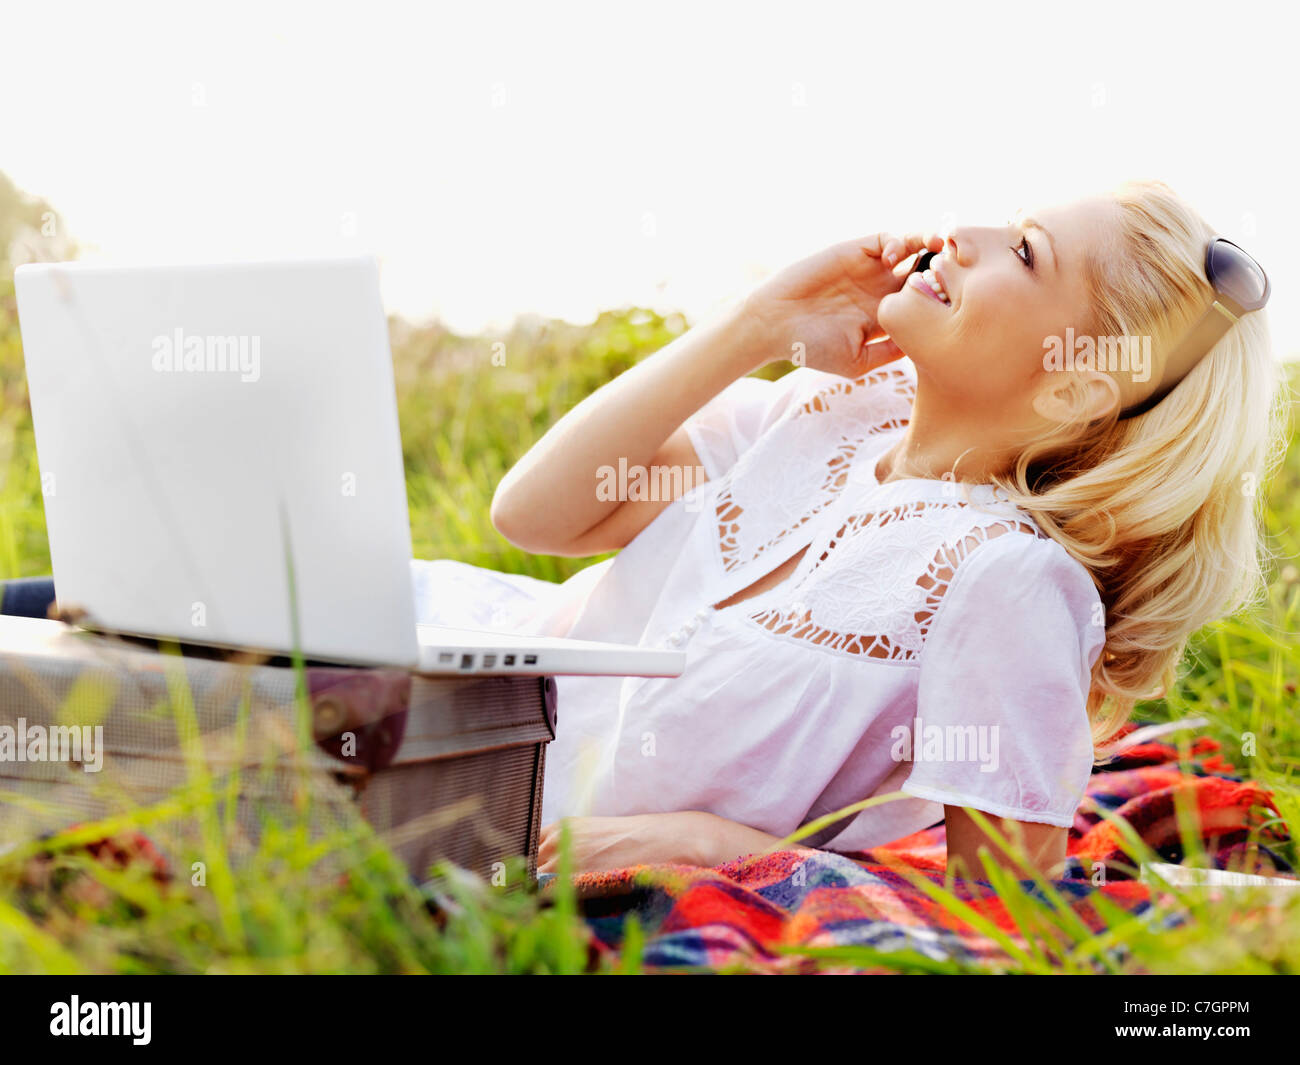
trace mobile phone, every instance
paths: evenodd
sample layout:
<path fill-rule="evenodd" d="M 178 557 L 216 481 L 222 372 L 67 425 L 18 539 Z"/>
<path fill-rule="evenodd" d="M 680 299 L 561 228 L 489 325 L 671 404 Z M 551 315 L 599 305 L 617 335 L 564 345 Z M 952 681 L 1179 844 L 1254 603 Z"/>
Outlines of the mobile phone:
<path fill-rule="evenodd" d="M 922 272 L 927 269 L 935 256 L 940 253 L 931 251 L 927 249 L 920 253 L 915 264 L 909 273 Z"/>

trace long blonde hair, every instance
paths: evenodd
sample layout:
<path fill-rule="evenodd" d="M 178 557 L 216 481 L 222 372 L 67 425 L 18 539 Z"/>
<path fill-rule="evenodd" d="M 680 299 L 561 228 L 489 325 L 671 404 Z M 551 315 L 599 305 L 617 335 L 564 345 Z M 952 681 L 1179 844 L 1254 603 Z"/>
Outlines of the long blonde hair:
<path fill-rule="evenodd" d="M 1245 314 L 1164 400 L 1147 413 L 1125 420 L 1078 421 L 1056 426 L 1026 446 L 1013 470 L 992 480 L 1091 573 L 1106 609 L 1106 641 L 1093 670 L 1088 710 L 1097 744 L 1111 737 L 1128 720 L 1136 700 L 1159 695 L 1172 686 L 1189 636 L 1206 623 L 1258 602 L 1265 593 L 1261 564 L 1263 484 L 1284 449 L 1285 390 L 1281 365 L 1274 359 L 1264 311 Z M 1122 183 L 1111 194 L 1121 209 L 1117 243 L 1085 268 L 1093 315 L 1089 331 L 1096 337 L 1150 337 L 1154 350 L 1167 350 L 1211 302 L 1212 290 L 1204 274 L 1204 247 L 1215 233 L 1201 217 L 1160 181 Z"/>

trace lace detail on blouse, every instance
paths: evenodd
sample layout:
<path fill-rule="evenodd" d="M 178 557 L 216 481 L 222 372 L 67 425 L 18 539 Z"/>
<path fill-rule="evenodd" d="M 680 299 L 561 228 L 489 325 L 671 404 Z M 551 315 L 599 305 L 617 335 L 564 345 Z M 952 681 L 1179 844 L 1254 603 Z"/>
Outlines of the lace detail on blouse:
<path fill-rule="evenodd" d="M 918 658 L 935 614 L 960 565 L 981 544 L 1010 532 L 1045 539 L 1045 534 L 1028 520 L 973 511 L 967 501 L 921 501 L 848 518 L 830 537 L 816 562 L 787 593 L 787 603 L 750 614 L 752 620 L 775 634 L 816 644 L 845 654 L 908 662 Z"/>
<path fill-rule="evenodd" d="M 821 389 L 774 424 L 723 477 L 714 503 L 723 570 L 732 571 L 765 555 L 832 503 L 843 489 L 855 456 L 866 440 L 906 425 L 915 393 L 915 383 L 901 367 L 888 365 L 856 379 L 843 379 Z M 763 530 L 779 530 L 765 536 Z"/>
<path fill-rule="evenodd" d="M 548 749 L 541 820 L 584 814 L 620 816 L 667 809 L 707 811 L 778 836 L 868 796 L 904 790 L 909 798 L 864 810 L 815 842 L 842 852 L 877 847 L 934 823 L 944 805 L 972 806 L 992 815 L 1068 828 L 1087 783 L 1093 756 L 1087 705 L 1092 667 L 1105 644 L 1098 590 L 1085 568 L 992 485 L 970 486 L 925 478 L 878 482 L 873 464 L 905 432 L 915 371 L 905 357 L 856 383 L 804 367 L 773 383 L 741 378 L 686 424 L 710 479 L 661 513 L 591 579 L 570 578 L 550 615 L 579 603 L 571 621 L 552 635 L 683 650 L 686 660 L 680 677 L 556 676 L 565 724 Z M 946 730 L 989 727 L 998 738 L 996 773 L 976 758 L 898 760 L 892 730 L 917 718 Z M 647 734 L 663 757 L 646 758 Z"/>

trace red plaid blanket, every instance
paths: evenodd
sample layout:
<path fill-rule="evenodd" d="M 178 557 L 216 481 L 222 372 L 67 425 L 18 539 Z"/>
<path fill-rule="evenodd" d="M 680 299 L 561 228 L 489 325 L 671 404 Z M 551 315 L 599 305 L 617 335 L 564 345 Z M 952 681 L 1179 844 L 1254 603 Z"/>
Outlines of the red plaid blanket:
<path fill-rule="evenodd" d="M 956 915 L 932 895 L 944 882 L 945 846 L 942 824 L 886 846 L 850 856 L 802 848 L 736 860 L 711 869 L 682 866 L 642 866 L 574 878 L 597 951 L 616 955 L 622 947 L 632 914 L 644 933 L 643 963 L 650 968 L 887 971 L 903 968 L 944 971 L 1014 966 L 1021 951 L 1044 951 L 1043 943 L 1026 944 L 1023 921 L 986 881 L 957 881 L 953 893 L 969 908 Z M 1271 875 L 1291 870 L 1276 848 L 1287 841 L 1269 793 L 1241 777 L 1220 756 L 1216 742 L 1203 737 L 1191 745 L 1189 760 L 1180 764 L 1176 747 L 1162 741 L 1137 744 L 1094 773 L 1070 834 L 1066 877 L 1046 885 L 1075 935 L 1101 932 L 1113 920 L 1152 911 L 1150 891 L 1121 845 L 1121 830 L 1100 815 L 1104 809 L 1123 819 L 1164 862 L 1180 862 L 1183 849 L 1176 811 L 1181 801 L 1199 812 L 1201 844 L 1216 867 Z M 1025 888 L 1043 899 L 1048 893 L 1027 882 Z"/>

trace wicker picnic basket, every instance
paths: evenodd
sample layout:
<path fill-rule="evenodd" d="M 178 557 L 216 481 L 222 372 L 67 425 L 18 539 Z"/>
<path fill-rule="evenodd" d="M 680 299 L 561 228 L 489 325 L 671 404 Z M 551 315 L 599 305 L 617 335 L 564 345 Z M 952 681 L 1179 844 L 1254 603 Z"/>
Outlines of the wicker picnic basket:
<path fill-rule="evenodd" d="M 556 684 L 547 677 L 433 677 L 391 670 L 309 665 L 300 672 L 282 660 L 253 661 L 209 652 L 163 653 L 147 643 L 91 634 L 56 621 L 0 617 L 0 735 L 6 725 L 18 736 L 57 727 L 102 728 L 99 770 L 89 772 L 89 750 L 60 752 L 35 762 L 0 746 L 0 849 L 31 842 L 43 833 L 121 813 L 203 802 L 205 796 L 235 795 L 236 850 L 252 854 L 268 817 L 309 816 L 313 832 L 337 831 L 363 818 L 421 881 L 432 863 L 442 860 L 499 880 L 506 860 L 524 855 L 535 873 L 546 743 L 555 736 Z M 205 846 L 194 811 L 149 821 L 145 831 L 170 860 L 188 868 Z"/>

